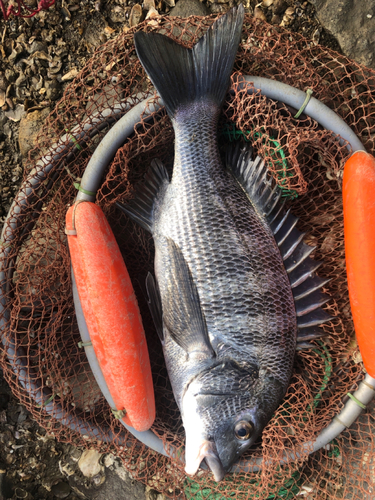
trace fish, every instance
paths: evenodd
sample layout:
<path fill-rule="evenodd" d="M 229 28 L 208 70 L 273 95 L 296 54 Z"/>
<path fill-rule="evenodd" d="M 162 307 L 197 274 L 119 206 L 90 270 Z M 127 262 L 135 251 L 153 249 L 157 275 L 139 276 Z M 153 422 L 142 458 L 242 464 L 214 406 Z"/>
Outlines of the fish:
<path fill-rule="evenodd" d="M 149 272 L 146 281 L 150 309 L 161 343 L 174 396 L 180 411 L 185 432 L 185 472 L 194 476 L 204 459 L 216 481 L 220 481 L 244 452 L 254 445 L 284 397 L 291 378 L 296 348 L 323 335 L 318 325 L 332 318 L 321 307 L 328 298 L 319 290 L 327 281 L 314 275 L 319 264 L 309 258 L 313 248 L 303 242 L 304 235 L 295 228 L 297 220 L 281 203 L 282 191 L 269 175 L 266 163 L 246 148 L 237 147 L 228 151 L 224 163 L 220 156 L 217 132 L 218 120 L 229 85 L 231 73 L 240 41 L 245 9 L 240 5 L 219 18 L 190 50 L 162 34 L 137 32 L 134 37 L 137 56 L 162 99 L 175 131 L 175 153 L 172 178 L 159 160 L 153 160 L 144 180 L 136 186 L 134 198 L 126 203 L 118 203 L 119 208 L 153 236 L 155 247 L 154 276 Z"/>

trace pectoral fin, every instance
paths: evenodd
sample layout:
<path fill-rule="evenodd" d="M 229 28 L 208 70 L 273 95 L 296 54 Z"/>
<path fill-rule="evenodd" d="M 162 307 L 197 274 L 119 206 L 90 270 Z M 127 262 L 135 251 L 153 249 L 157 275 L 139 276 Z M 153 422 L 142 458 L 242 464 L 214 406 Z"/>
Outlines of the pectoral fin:
<path fill-rule="evenodd" d="M 159 337 L 162 343 L 164 343 L 162 306 L 159 289 L 151 273 L 148 273 L 146 280 L 146 287 L 149 300 L 148 303 L 152 318 Z"/>
<path fill-rule="evenodd" d="M 167 290 L 165 290 L 162 297 L 163 307 L 163 321 L 174 341 L 191 356 L 195 356 L 213 358 L 215 354 L 209 340 L 205 319 L 201 307 L 198 292 L 188 265 L 179 247 L 170 239 L 166 239 L 167 248 L 170 265 L 165 270 L 165 277 L 164 282 L 168 284 Z"/>

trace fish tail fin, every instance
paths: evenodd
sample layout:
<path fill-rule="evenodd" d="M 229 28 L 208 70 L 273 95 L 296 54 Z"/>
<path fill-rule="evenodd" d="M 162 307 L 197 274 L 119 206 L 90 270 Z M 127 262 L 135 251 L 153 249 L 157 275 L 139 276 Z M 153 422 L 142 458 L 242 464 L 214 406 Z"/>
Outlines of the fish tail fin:
<path fill-rule="evenodd" d="M 186 105 L 205 98 L 211 98 L 220 108 L 224 100 L 240 39 L 244 15 L 244 9 L 242 3 L 218 19 L 191 50 L 178 44 L 171 39 L 161 34 L 139 32 L 134 35 L 136 51 L 141 62 L 152 82 L 163 100 L 169 116 L 173 118 L 178 110 Z"/>

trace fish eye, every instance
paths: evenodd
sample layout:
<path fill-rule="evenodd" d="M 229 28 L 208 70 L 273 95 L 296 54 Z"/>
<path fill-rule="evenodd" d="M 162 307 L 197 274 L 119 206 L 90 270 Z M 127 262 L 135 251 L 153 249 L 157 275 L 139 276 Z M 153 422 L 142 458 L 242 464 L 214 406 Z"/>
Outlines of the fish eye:
<path fill-rule="evenodd" d="M 253 426 L 251 422 L 243 420 L 237 422 L 234 428 L 235 435 L 237 439 L 242 440 L 248 440 L 251 436 L 253 432 Z"/>

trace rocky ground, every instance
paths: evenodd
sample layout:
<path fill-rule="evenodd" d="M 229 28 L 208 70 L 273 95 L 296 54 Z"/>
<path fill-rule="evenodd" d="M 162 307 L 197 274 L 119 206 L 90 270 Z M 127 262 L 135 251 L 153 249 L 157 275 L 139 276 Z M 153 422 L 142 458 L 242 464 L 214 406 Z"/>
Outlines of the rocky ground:
<path fill-rule="evenodd" d="M 11 17 L 7 22 L 0 18 L 0 227 L 22 178 L 24 164 L 35 137 L 54 103 L 61 97 L 66 86 L 86 63 L 98 46 L 139 22 L 146 16 L 169 15 L 179 16 L 217 14 L 224 12 L 238 1 L 182 0 L 147 0 L 141 5 L 128 0 L 57 0 L 55 6 L 29 19 Z M 0 372 L 0 499 L 20 498 L 33 499 L 75 498 L 108 499 L 112 498 L 161 500 L 162 496 L 133 481 L 118 461 L 112 455 L 100 456 L 94 451 L 88 452 L 57 442 L 35 423 L 27 412 L 12 395 Z M 360 2 L 353 0 L 315 0 L 307 1 L 285 0 L 244 0 L 246 10 L 258 18 L 300 33 L 321 44 L 342 52 L 363 64 L 375 68 L 375 0 Z M 28 6 L 36 5 L 35 0 L 28 0 Z"/>

